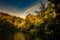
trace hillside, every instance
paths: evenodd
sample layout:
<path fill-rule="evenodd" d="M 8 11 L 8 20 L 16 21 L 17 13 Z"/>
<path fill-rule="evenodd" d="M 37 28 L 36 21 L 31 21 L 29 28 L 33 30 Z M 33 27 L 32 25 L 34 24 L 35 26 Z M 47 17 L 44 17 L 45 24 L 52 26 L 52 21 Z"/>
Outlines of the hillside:
<path fill-rule="evenodd" d="M 11 15 L 7 13 L 0 12 L 0 28 L 1 30 L 0 31 L 6 30 L 10 30 L 13 31 L 17 29 L 18 27 L 18 23 L 22 21 L 24 19 L 22 18 Z M 17 27 L 16 28 L 16 26 L 17 26 Z"/>
<path fill-rule="evenodd" d="M 25 19 L 21 18 L 22 17 L 18 17 L 11 15 L 10 15 L 7 13 L 0 12 L 0 19 L 4 19 L 3 20 L 8 22 L 14 25 L 16 29 L 17 27 L 19 29 L 20 28 L 25 30 L 25 28 L 29 29 L 30 31 L 30 26 L 31 28 L 31 29 L 36 27 L 40 27 L 43 23 L 45 27 L 47 24 L 47 26 L 51 24 L 51 21 L 53 25 L 53 23 L 52 19 L 53 21 L 56 17 L 57 16 L 56 9 L 54 9 L 52 8 L 56 6 L 52 3 L 51 2 L 45 10 L 45 12 L 43 12 L 43 10 L 38 12 L 37 15 L 29 14 L 27 15 Z M 33 25 L 35 27 L 31 27 Z"/>
<path fill-rule="evenodd" d="M 52 3 L 49 3 L 46 9 L 43 10 L 45 11 L 42 10 L 37 13 L 37 15 L 29 14 L 27 15 L 25 19 L 21 18 L 22 17 L 18 17 L 11 15 L 10 15 L 7 13 L 0 12 L 0 29 L 4 29 L 2 30 L 7 29 L 11 29 L 9 30 L 13 29 L 11 30 L 16 30 L 24 32 L 28 32 L 32 34 L 33 36 L 35 32 L 36 33 L 37 33 L 38 36 L 40 34 L 43 35 L 46 39 L 47 40 L 50 38 L 53 39 L 55 39 L 56 36 L 56 35 L 60 35 L 57 33 L 59 33 L 60 27 L 59 28 L 60 24 L 59 26 L 60 22 L 59 24 L 60 20 L 59 18 L 60 16 L 59 12 L 60 14 L 59 9 L 60 11 L 60 6 L 57 6 L 60 5 L 60 4 L 59 4 L 56 6 L 54 2 L 50 2 Z M 56 9 L 56 7 L 57 7 L 57 8 Z M 42 39 L 43 39 L 43 38 L 42 37 Z M 54 36 L 55 36 L 55 37 L 54 37 Z M 49 38 L 48 38 L 48 37 L 49 37 Z M 53 37 L 53 38 L 52 38 L 52 37 Z"/>

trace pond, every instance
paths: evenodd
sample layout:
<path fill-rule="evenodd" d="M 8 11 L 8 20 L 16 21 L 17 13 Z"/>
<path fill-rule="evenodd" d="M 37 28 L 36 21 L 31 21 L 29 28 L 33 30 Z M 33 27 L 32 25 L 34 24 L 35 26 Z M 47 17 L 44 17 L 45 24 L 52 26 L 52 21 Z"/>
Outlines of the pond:
<path fill-rule="evenodd" d="M 25 40 L 25 35 L 21 32 L 18 32 L 14 33 L 14 40 Z"/>
<path fill-rule="evenodd" d="M 14 40 L 34 40 L 36 38 L 34 36 L 29 33 L 27 33 L 18 32 L 14 33 Z"/>
<path fill-rule="evenodd" d="M 16 32 L 15 33 L 9 32 L 7 33 L 2 31 L 1 33 L 0 31 L 0 39 L 3 40 L 41 40 L 40 37 L 39 38 L 35 32 L 32 36 L 30 33 L 28 33 Z"/>

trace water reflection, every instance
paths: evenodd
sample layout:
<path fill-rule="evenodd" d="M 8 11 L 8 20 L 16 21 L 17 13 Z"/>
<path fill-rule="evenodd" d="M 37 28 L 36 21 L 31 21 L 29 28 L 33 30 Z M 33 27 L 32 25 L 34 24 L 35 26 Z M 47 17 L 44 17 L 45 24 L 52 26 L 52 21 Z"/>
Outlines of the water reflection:
<path fill-rule="evenodd" d="M 16 32 L 15 33 L 11 32 L 7 32 L 1 31 L 0 34 L 0 39 L 3 40 L 40 40 L 40 37 L 37 36 L 39 35 L 35 33 L 32 35 L 29 33 Z"/>
<path fill-rule="evenodd" d="M 20 32 L 16 32 L 15 34 L 14 32 L 14 40 L 25 40 L 25 36 L 24 33 Z"/>
<path fill-rule="evenodd" d="M 14 40 L 14 39 L 13 36 L 14 38 L 14 33 L 12 32 L 0 31 L 0 40 Z"/>
<path fill-rule="evenodd" d="M 14 33 L 14 40 L 39 40 L 41 39 L 37 36 L 38 35 L 34 33 L 34 35 L 32 35 L 29 33 L 27 33 L 18 32 Z"/>

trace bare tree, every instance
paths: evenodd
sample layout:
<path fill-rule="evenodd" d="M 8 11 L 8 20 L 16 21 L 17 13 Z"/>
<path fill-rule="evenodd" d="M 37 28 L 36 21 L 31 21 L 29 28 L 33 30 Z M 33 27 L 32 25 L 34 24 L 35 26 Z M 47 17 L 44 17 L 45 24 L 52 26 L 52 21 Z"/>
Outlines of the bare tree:
<path fill-rule="evenodd" d="M 45 5 L 46 5 L 44 1 L 45 0 L 39 0 L 40 2 L 40 8 L 38 8 L 42 10 L 40 11 L 44 13 L 40 13 L 42 14 L 42 19 L 44 17 L 45 13 Z"/>

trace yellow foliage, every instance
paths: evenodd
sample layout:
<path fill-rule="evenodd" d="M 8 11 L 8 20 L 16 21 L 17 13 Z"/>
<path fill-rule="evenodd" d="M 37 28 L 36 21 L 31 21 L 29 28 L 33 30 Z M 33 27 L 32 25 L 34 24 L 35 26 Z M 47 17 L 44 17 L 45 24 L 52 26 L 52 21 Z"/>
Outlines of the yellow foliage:
<path fill-rule="evenodd" d="M 45 14 L 44 19 L 48 19 L 48 15 L 46 15 Z"/>
<path fill-rule="evenodd" d="M 12 16 L 5 14 L 0 14 L 0 17 L 3 17 L 3 19 L 5 19 L 9 22 L 13 24 L 15 24 L 13 25 L 18 27 L 16 28 L 20 28 L 21 26 L 21 28 L 26 26 L 27 27 L 31 26 L 31 24 L 39 25 L 43 23 L 44 23 L 45 19 L 47 20 L 51 18 L 52 18 L 52 19 L 56 17 L 57 15 L 55 11 L 56 11 L 56 10 L 52 8 L 56 6 L 52 3 L 51 3 L 47 6 L 46 10 L 42 11 L 44 10 L 39 11 L 37 14 L 36 16 L 35 14 L 35 16 L 31 14 L 27 15 L 25 19 L 23 19 L 19 17 Z M 5 16 L 3 16 L 3 15 L 4 15 Z M 14 21 L 14 22 L 13 23 L 13 21 Z"/>
<path fill-rule="evenodd" d="M 22 21 L 22 22 L 18 24 L 18 28 L 20 28 L 25 27 L 26 21 Z"/>

